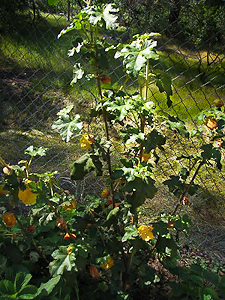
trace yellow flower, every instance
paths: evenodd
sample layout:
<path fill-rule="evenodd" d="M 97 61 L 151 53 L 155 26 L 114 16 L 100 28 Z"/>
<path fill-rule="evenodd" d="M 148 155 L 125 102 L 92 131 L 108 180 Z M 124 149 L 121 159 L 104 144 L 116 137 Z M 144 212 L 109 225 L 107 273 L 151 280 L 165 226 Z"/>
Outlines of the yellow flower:
<path fill-rule="evenodd" d="M 103 264 L 100 264 L 100 267 L 105 270 L 107 271 L 108 269 L 109 271 L 110 267 L 111 269 L 114 263 L 114 259 L 110 256 L 110 258 L 109 256 L 106 264 L 101 263 Z"/>
<path fill-rule="evenodd" d="M 152 226 L 145 225 L 141 225 L 138 229 L 138 231 L 141 237 L 144 241 L 148 241 L 155 238 L 154 237 L 154 236 L 152 232 L 153 228 Z"/>
<path fill-rule="evenodd" d="M 32 181 L 28 180 L 25 182 L 26 188 L 27 189 L 23 190 L 19 189 L 18 196 L 19 199 L 26 205 L 32 205 L 36 204 L 36 202 L 37 194 L 36 194 L 32 192 L 30 187 L 27 185 Z"/>
<path fill-rule="evenodd" d="M 143 149 L 142 158 L 142 162 L 147 162 L 151 156 L 151 153 L 149 153 L 145 152 L 145 148 Z"/>
<path fill-rule="evenodd" d="M 6 212 L 2 217 L 3 221 L 8 227 L 12 228 L 14 225 L 16 221 L 16 218 L 14 214 L 9 212 Z"/>
<path fill-rule="evenodd" d="M 67 254 L 70 255 L 72 253 L 73 249 L 70 245 L 68 248 L 67 246 Z"/>
<path fill-rule="evenodd" d="M 63 205 L 63 210 L 67 211 L 71 211 L 71 210 L 76 208 L 77 206 L 77 202 L 74 200 L 72 200 L 70 205 Z"/>
<path fill-rule="evenodd" d="M 84 150 L 88 150 L 92 147 L 91 145 L 93 144 L 94 140 L 92 135 L 84 134 L 83 134 L 80 140 L 80 144 L 82 149 Z"/>
<path fill-rule="evenodd" d="M 108 189 L 106 187 L 102 192 L 101 194 L 101 198 L 107 198 L 108 197 L 110 193 Z"/>

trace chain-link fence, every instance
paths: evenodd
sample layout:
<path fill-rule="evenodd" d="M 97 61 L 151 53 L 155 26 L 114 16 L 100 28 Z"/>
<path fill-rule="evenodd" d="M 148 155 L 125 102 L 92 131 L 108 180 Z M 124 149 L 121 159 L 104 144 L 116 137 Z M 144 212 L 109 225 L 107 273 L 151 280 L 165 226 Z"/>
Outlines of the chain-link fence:
<path fill-rule="evenodd" d="M 58 169 L 66 179 L 69 173 L 69 165 L 79 154 L 78 146 L 74 142 L 65 144 L 59 134 L 50 129 L 58 111 L 70 103 L 74 103 L 78 112 L 85 112 L 91 105 L 95 98 L 89 83 L 84 81 L 79 85 L 71 87 L 70 83 L 73 75 L 73 64 L 81 60 L 68 57 L 67 53 L 71 46 L 70 36 L 57 39 L 59 32 L 69 24 L 75 14 L 81 9 L 82 3 L 70 1 L 58 1 L 58 5 L 54 7 L 49 6 L 46 1 L 32 1 L 20 0 L 22 6 L 10 11 L 7 4 L 3 5 L 1 9 L 2 18 L 0 32 L 0 89 L 1 93 L 0 109 L 1 113 L 0 126 L 0 151 L 3 158 L 12 165 L 24 156 L 24 151 L 29 145 L 49 147 L 48 155 L 36 161 L 36 169 L 40 171 Z M 209 108 L 213 105 L 215 100 L 224 100 L 225 93 L 224 88 L 225 83 L 224 70 L 225 66 L 224 51 L 225 39 L 224 28 L 225 12 L 223 1 L 217 1 L 213 4 L 204 0 L 198 1 L 188 1 L 176 0 L 166 1 L 142 0 L 136 1 L 126 0 L 119 2 L 120 12 L 120 26 L 124 28 L 123 32 L 113 37 L 119 42 L 127 42 L 134 34 L 148 32 L 160 32 L 157 51 L 161 54 L 160 67 L 171 76 L 173 89 L 173 106 L 169 110 L 165 104 L 165 99 L 156 89 L 152 89 L 151 99 L 157 102 L 162 112 L 168 112 L 188 122 L 190 129 L 197 129 L 196 117 L 201 110 Z M 178 153 L 198 152 L 200 141 L 193 138 L 187 146 L 187 141 L 174 133 L 171 143 L 163 153 L 155 178 L 159 182 L 169 173 L 177 171 L 173 159 Z M 215 175 L 213 168 L 209 167 L 204 170 L 203 177 L 199 176 L 199 183 L 205 191 L 212 191 L 220 196 L 224 195 L 223 180 L 224 182 L 223 169 Z M 114 83 L 123 81 L 121 70 L 122 62 L 117 65 L 110 66 L 109 73 Z M 127 88 L 136 87 L 136 82 L 129 81 Z M 205 139 L 206 135 L 202 134 L 201 139 Z M 115 150 L 117 145 L 115 141 Z"/>

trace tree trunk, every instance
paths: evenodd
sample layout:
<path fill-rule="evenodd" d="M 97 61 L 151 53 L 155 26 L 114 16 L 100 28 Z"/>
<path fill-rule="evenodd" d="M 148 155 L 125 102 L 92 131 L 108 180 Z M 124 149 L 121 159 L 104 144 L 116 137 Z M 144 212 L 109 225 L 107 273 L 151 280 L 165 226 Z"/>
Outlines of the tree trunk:
<path fill-rule="evenodd" d="M 173 0 L 172 6 L 171 7 L 168 22 L 169 20 L 169 24 L 177 24 L 181 8 L 181 1 L 179 0 Z"/>

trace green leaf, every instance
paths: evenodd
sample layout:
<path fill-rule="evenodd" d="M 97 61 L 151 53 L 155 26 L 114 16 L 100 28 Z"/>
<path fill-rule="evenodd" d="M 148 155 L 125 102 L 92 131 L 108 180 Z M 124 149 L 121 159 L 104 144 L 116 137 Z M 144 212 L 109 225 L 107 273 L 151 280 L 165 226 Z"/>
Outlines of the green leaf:
<path fill-rule="evenodd" d="M 37 290 L 38 290 L 36 286 L 32 285 L 28 285 L 23 288 L 22 289 L 17 295 L 18 298 L 16 299 L 36 299 L 37 295 L 35 294 L 37 294 Z"/>
<path fill-rule="evenodd" d="M 99 289 L 103 292 L 105 293 L 108 289 L 108 285 L 104 280 L 102 283 L 101 281 L 98 285 L 98 289 Z"/>
<path fill-rule="evenodd" d="M 159 90 L 161 93 L 164 92 L 166 93 L 167 97 L 171 96 L 172 94 L 171 77 L 163 71 L 157 70 L 156 73 L 157 75 L 156 84 L 159 89 Z"/>
<path fill-rule="evenodd" d="M 41 217 L 39 219 L 39 224 L 45 226 L 54 219 L 55 215 L 55 213 L 53 212 L 49 212 L 51 213 L 43 213 Z"/>
<path fill-rule="evenodd" d="M 137 39 L 130 44 L 123 47 L 121 51 L 117 51 L 115 55 L 115 58 L 123 57 L 123 63 L 126 67 L 127 73 L 131 73 L 135 76 L 138 74 L 145 65 L 147 59 L 157 60 L 160 58 L 159 57 L 154 48 L 156 47 L 157 43 L 158 42 L 151 40 L 153 39 L 148 39 L 149 35 L 137 36 Z"/>
<path fill-rule="evenodd" d="M 71 174 L 71 179 L 74 180 L 83 180 L 85 176 L 88 172 L 87 168 L 86 170 L 86 165 L 89 159 L 90 159 L 90 155 L 87 153 L 85 154 L 74 162 L 73 167 Z M 93 170 L 92 168 L 91 170 Z"/>
<path fill-rule="evenodd" d="M 80 121 L 80 115 L 76 114 L 72 120 L 71 119 L 68 113 L 62 114 L 62 113 L 59 115 L 59 119 L 53 123 L 52 128 L 53 129 L 55 129 L 59 131 L 62 138 L 64 140 L 67 142 L 70 140 L 74 133 L 74 130 L 78 134 L 81 130 L 83 126 L 83 122 Z"/>
<path fill-rule="evenodd" d="M 166 138 L 162 135 L 156 130 L 154 129 L 146 136 L 146 140 L 143 142 L 143 146 L 146 148 L 146 152 L 149 153 L 152 149 L 156 149 L 157 145 L 161 150 L 162 146 L 163 145 L 164 145 L 166 141 Z"/>
<path fill-rule="evenodd" d="M 85 154 L 74 162 L 71 174 L 71 179 L 74 180 L 83 180 L 86 175 L 92 171 L 96 171 L 96 175 L 99 176 L 102 174 L 102 164 L 99 158 L 100 157 L 96 155 L 92 155 L 88 153 Z"/>
<path fill-rule="evenodd" d="M 33 156 L 37 156 L 37 155 L 41 156 L 45 156 L 46 154 L 46 150 L 47 152 L 48 148 L 40 147 L 39 148 L 35 147 L 32 145 L 31 146 L 27 148 L 24 152 L 26 154 L 28 154 L 33 157 Z"/>
<path fill-rule="evenodd" d="M 115 208 L 111 210 L 107 216 L 107 220 L 111 219 L 114 215 L 115 217 L 119 211 L 119 207 L 115 207 Z"/>
<path fill-rule="evenodd" d="M 53 259 L 54 257 L 54 261 L 53 261 L 49 264 L 49 268 L 50 274 L 54 277 L 58 275 L 62 275 L 64 272 L 65 271 L 70 271 L 74 270 L 77 271 L 76 264 L 75 265 L 76 258 L 74 252 L 73 252 L 70 254 L 67 253 L 67 248 L 66 246 L 62 246 L 57 250 L 55 250 L 52 254 Z"/>
<path fill-rule="evenodd" d="M 169 238 L 163 237 L 159 235 L 157 240 L 156 245 L 157 252 L 165 253 L 165 254 L 169 252 L 166 250 L 170 249 L 170 257 L 175 257 L 177 255 L 177 251 L 178 247 L 174 240 L 171 238 Z"/>
<path fill-rule="evenodd" d="M 125 233 L 122 238 L 122 242 L 124 242 L 128 240 L 132 240 L 136 238 L 138 235 L 138 231 L 136 226 L 135 225 L 131 225 L 126 227 L 125 228 Z"/>
<path fill-rule="evenodd" d="M 75 105 L 71 104 L 66 107 L 60 110 L 57 114 L 60 118 L 67 118 L 67 114 L 68 116 L 69 114 L 72 110 L 74 106 Z"/>
<path fill-rule="evenodd" d="M 118 26 L 118 22 L 117 24 L 116 21 L 118 17 L 119 16 L 114 15 L 113 13 L 117 12 L 120 10 L 117 8 L 113 7 L 113 6 L 111 3 L 107 5 L 106 6 L 103 11 L 103 18 L 106 23 L 106 28 L 108 29 L 112 28 L 110 29 L 114 29 Z"/>
<path fill-rule="evenodd" d="M 14 285 L 15 291 L 19 291 L 27 285 L 30 280 L 31 280 L 32 276 L 31 274 L 27 274 L 19 272 L 16 276 L 15 278 Z"/>
<path fill-rule="evenodd" d="M 220 285 L 220 287 L 225 289 L 225 275 L 223 275 L 220 280 L 219 287 Z"/>
<path fill-rule="evenodd" d="M 203 269 L 203 275 L 206 281 L 207 280 L 209 282 L 210 282 L 216 286 L 217 286 L 219 282 L 219 278 L 217 274 Z"/>
<path fill-rule="evenodd" d="M 169 116 L 167 120 L 166 119 L 166 124 L 168 125 L 171 130 L 175 130 L 179 132 L 181 134 L 188 138 L 189 137 L 189 133 L 186 128 L 185 123 L 177 117 L 173 116 Z"/>
<path fill-rule="evenodd" d="M 14 295 L 16 292 L 14 286 L 14 285 L 11 281 L 4 279 L 6 280 L 1 280 L 0 283 L 0 293 L 4 295 Z"/>
<path fill-rule="evenodd" d="M 220 170 L 222 169 L 221 158 L 221 153 L 218 149 L 214 149 L 212 145 L 213 144 L 206 144 L 208 145 L 204 145 L 200 148 L 204 151 L 201 154 L 202 157 L 205 161 L 210 159 L 214 159 L 216 162 L 218 169 Z"/>
<path fill-rule="evenodd" d="M 195 275 L 189 274 L 191 275 L 186 275 L 186 278 L 185 278 L 189 283 L 189 281 L 196 285 L 201 286 L 199 287 L 203 287 L 204 285 L 204 279 L 202 277 Z"/>
<path fill-rule="evenodd" d="M 132 206 L 132 210 L 133 210 L 142 205 L 144 202 L 146 198 L 152 198 L 154 197 L 157 190 L 155 186 L 155 182 L 151 177 L 147 176 L 144 178 L 136 177 L 135 175 L 134 180 L 128 182 L 123 188 L 123 189 L 126 193 L 127 192 L 132 194 L 126 196 L 128 201 Z"/>
<path fill-rule="evenodd" d="M 133 107 L 133 105 L 129 102 L 125 102 L 123 98 L 118 98 L 120 97 L 116 98 L 116 101 L 111 101 L 111 100 L 107 102 L 108 106 L 107 107 L 107 111 L 111 112 L 109 113 L 113 113 L 116 115 L 116 119 L 120 121 L 123 121 L 126 117 L 128 113 Z"/>
<path fill-rule="evenodd" d="M 57 37 L 58 39 L 63 35 L 71 31 L 76 29 L 73 23 L 71 25 L 70 23 L 70 27 L 69 25 L 66 29 L 61 30 L 61 31 L 58 35 Z"/>
<path fill-rule="evenodd" d="M 82 68 L 80 63 L 76 63 L 73 68 L 73 80 L 71 81 L 71 85 L 72 85 L 82 78 L 84 74 L 84 70 Z"/>
<path fill-rule="evenodd" d="M 57 284 L 59 283 L 61 276 L 62 275 L 57 275 L 59 276 L 56 276 L 52 278 L 48 281 L 46 283 L 42 283 L 40 287 L 38 289 L 37 294 L 39 297 L 48 296 L 49 296 L 52 291 Z"/>

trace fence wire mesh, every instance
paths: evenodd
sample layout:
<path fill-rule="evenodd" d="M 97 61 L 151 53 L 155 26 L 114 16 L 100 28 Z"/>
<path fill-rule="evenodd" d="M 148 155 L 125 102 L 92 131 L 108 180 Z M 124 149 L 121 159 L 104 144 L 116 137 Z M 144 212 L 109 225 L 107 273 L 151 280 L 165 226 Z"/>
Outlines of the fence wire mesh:
<path fill-rule="evenodd" d="M 61 140 L 59 134 L 50 129 L 58 111 L 73 102 L 78 112 L 84 112 L 90 108 L 95 99 L 95 94 L 87 81 L 72 87 L 70 85 L 73 75 L 73 65 L 77 62 L 81 62 L 82 58 L 76 59 L 68 57 L 67 53 L 71 46 L 70 36 L 57 39 L 59 32 L 69 24 L 73 17 L 80 9 L 80 4 L 72 1 L 59 1 L 58 7 L 52 8 L 43 0 L 21 1 L 22 4 L 26 3 L 27 7 L 10 13 L 4 6 L 0 10 L 3 15 L 0 31 L 0 90 L 1 94 L 0 109 L 1 113 L 0 126 L 0 153 L 7 162 L 14 164 L 24 156 L 24 151 L 29 145 L 49 147 L 46 157 L 36 160 L 35 169 L 39 171 L 56 169 L 60 171 L 65 184 L 73 185 L 77 193 L 83 193 L 85 188 L 91 189 L 97 182 L 88 177 L 80 187 L 68 180 L 70 169 L 70 163 L 80 154 L 76 141 L 67 144 Z M 191 130 L 198 127 L 195 117 L 200 111 L 211 107 L 216 99 L 224 100 L 225 70 L 224 41 L 225 37 L 224 22 L 225 11 L 223 5 L 212 5 L 206 12 L 205 1 L 183 1 L 126 0 L 118 2 L 121 10 L 120 19 L 120 25 L 126 28 L 122 34 L 112 37 L 119 42 L 126 41 L 135 34 L 147 32 L 158 32 L 162 35 L 158 40 L 158 52 L 162 55 L 161 68 L 172 76 L 173 94 L 173 106 L 168 110 L 165 104 L 166 100 L 156 89 L 152 88 L 150 98 L 157 102 L 162 112 L 169 112 L 178 117 L 187 121 Z M 175 154 L 182 153 L 198 152 L 200 140 L 191 139 L 189 144 L 178 135 L 174 133 L 172 141 L 164 152 L 155 175 L 155 179 L 159 184 L 166 175 L 176 173 L 177 169 L 174 161 Z M 215 175 L 212 167 L 207 167 L 204 171 L 204 177 L 198 176 L 198 180 L 203 190 L 215 193 L 224 197 L 224 168 Z M 109 73 L 114 83 L 122 84 L 124 79 L 121 75 L 122 61 L 117 66 L 110 65 Z M 126 84 L 128 90 L 136 87 L 138 82 L 130 81 Z M 115 154 L 121 147 L 115 137 L 114 142 Z M 203 133 L 201 137 L 203 142 L 206 138 Z M 95 125 L 91 130 L 97 130 Z"/>

